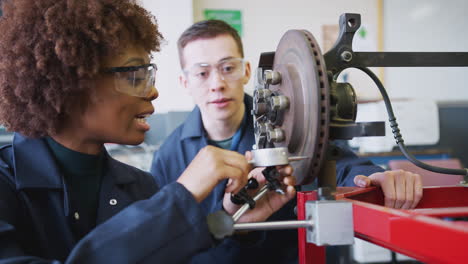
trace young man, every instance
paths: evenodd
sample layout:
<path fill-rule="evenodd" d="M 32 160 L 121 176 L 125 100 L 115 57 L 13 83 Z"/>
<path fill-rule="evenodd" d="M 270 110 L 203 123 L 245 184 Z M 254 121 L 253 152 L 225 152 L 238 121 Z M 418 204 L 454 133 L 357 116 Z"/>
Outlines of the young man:
<path fill-rule="evenodd" d="M 241 153 L 251 150 L 254 140 L 253 122 L 250 113 L 252 106 L 252 98 L 244 93 L 244 87 L 251 75 L 251 65 L 243 59 L 243 48 L 240 37 L 234 29 L 222 21 L 210 20 L 195 23 L 181 35 L 178 42 L 180 61 L 183 72 L 179 80 L 193 98 L 197 105 L 185 122 L 174 131 L 155 154 L 151 170 L 158 183 L 163 186 L 177 180 L 172 175 L 180 175 L 201 148 L 211 145 Z M 219 246 L 192 259 L 192 263 L 297 263 L 297 230 L 282 230 L 280 231 L 254 232 L 225 241 Z M 398 208 L 414 208 L 422 196 L 421 181 L 419 175 L 406 172 L 385 172 L 367 160 L 358 159 L 350 150 L 344 150 L 345 156 L 337 162 L 337 182 L 339 186 L 355 186 L 366 187 L 372 185 L 381 186 L 385 194 L 387 206 Z M 202 204 L 206 215 L 222 208 L 231 213 L 237 209 L 225 195 L 226 181 L 217 186 Z M 290 202 L 277 213 L 270 218 L 276 220 L 294 219 L 294 202 Z"/>

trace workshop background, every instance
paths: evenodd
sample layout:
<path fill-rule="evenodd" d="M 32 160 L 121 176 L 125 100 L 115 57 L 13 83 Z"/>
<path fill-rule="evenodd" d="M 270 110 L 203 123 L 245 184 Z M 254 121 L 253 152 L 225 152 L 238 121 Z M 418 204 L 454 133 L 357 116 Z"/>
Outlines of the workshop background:
<path fill-rule="evenodd" d="M 148 134 L 143 150 L 148 154 L 143 157 L 124 155 L 139 167 L 147 169 L 150 163 L 151 154 L 171 131 L 181 123 L 194 105 L 187 92 L 179 85 L 178 77 L 181 72 L 179 64 L 176 43 L 181 33 L 194 22 L 210 17 L 221 17 L 239 29 L 243 40 L 246 59 L 250 61 L 253 69 L 257 66 L 260 53 L 274 51 L 282 35 L 289 29 L 305 29 L 311 32 L 320 44 L 323 54 L 331 48 L 337 37 L 339 16 L 343 13 L 361 13 L 362 26 L 354 40 L 353 47 L 355 51 L 468 51 L 468 18 L 465 13 L 468 8 L 468 2 L 463 0 L 416 0 L 412 1 L 396 0 L 333 0 L 329 1 L 307 0 L 274 1 L 260 0 L 253 1 L 187 0 L 165 1 L 161 0 L 142 0 L 143 5 L 155 14 L 165 39 L 161 53 L 155 54 L 155 62 L 159 65 L 156 83 L 160 96 L 154 103 L 157 113 L 148 119 L 153 128 Z M 434 67 L 419 68 L 373 68 L 385 86 L 392 100 L 405 142 L 425 158 L 458 158 L 464 166 L 468 165 L 468 142 L 462 138 L 468 133 L 468 122 L 464 114 L 468 109 L 468 68 Z M 341 80 L 351 83 L 356 91 L 360 102 L 357 121 L 382 121 L 388 118 L 377 88 L 367 76 L 357 70 L 347 69 L 340 76 Z M 378 156 L 392 152 L 396 148 L 388 124 L 387 137 L 357 138 L 348 143 L 363 155 Z M 246 92 L 251 94 L 253 90 L 252 79 L 246 87 Z M 378 158 L 378 163 L 386 165 L 387 158 Z M 396 153 L 392 159 L 398 158 L 402 154 Z"/>
<path fill-rule="evenodd" d="M 312 0 L 234 0 L 141 0 L 142 4 L 155 15 L 165 39 L 161 53 L 154 54 L 158 70 L 156 83 L 160 96 L 154 103 L 157 112 L 147 120 L 153 126 L 144 143 L 138 146 L 106 145 L 112 155 L 121 160 L 148 171 L 154 153 L 165 138 L 183 121 L 194 105 L 188 94 L 178 83 L 180 71 L 176 42 L 181 33 L 194 22 L 213 17 L 222 18 L 237 28 L 243 40 L 246 59 L 251 63 L 254 70 L 257 66 L 260 53 L 274 51 L 282 35 L 289 29 L 305 29 L 311 32 L 320 44 L 323 54 L 331 48 L 337 37 L 339 16 L 344 13 L 361 13 L 362 26 L 354 40 L 353 47 L 355 51 L 369 51 L 468 52 L 468 1 L 462 0 L 330 0 L 326 1 Z M 419 158 L 452 167 L 468 166 L 468 75 L 468 68 L 373 68 L 385 86 L 393 103 L 403 136 L 412 151 Z M 356 91 L 360 102 L 357 121 L 383 121 L 388 118 L 378 90 L 370 79 L 358 71 L 346 70 L 340 76 L 341 80 L 351 83 Z M 358 153 L 371 159 L 386 168 L 410 168 L 400 153 L 396 150 L 392 134 L 387 130 L 387 137 L 359 138 L 348 142 Z M 378 263 L 392 261 L 392 252 L 357 239 L 355 246 L 346 249 L 344 264 L 349 259 L 356 263 Z M 11 133 L 2 128 L 0 132 L 0 141 L 2 145 L 11 141 Z M 246 92 L 251 94 L 253 90 L 252 79 L 246 87 Z M 395 259 L 412 262 L 407 258 L 400 255 Z"/>
<path fill-rule="evenodd" d="M 305 29 L 311 32 L 320 44 L 323 54 L 333 46 L 339 32 L 338 19 L 342 13 L 360 13 L 362 25 L 354 40 L 353 47 L 355 51 L 400 51 L 439 52 L 468 51 L 468 15 L 468 0 L 415 0 L 411 1 L 399 0 L 291 0 L 287 1 L 257 0 L 253 1 L 245 0 L 230 1 L 224 0 L 179 0 L 175 1 L 153 0 L 144 0 L 143 4 L 155 14 L 166 40 L 161 53 L 154 55 L 158 66 L 157 86 L 161 97 L 153 102 L 157 112 L 149 119 L 153 129 L 148 135 L 145 143 L 138 147 L 116 147 L 114 153 L 128 162 L 145 169 L 149 168 L 152 156 L 167 135 L 183 121 L 194 105 L 188 94 L 177 82 L 180 72 L 176 43 L 181 33 L 194 22 L 213 17 L 221 18 L 238 29 L 244 44 L 245 56 L 254 70 L 257 66 L 260 53 L 274 51 L 283 34 L 290 29 Z M 468 143 L 465 139 L 468 134 L 468 68 L 373 68 L 385 86 L 392 100 L 404 139 L 416 157 L 431 163 L 455 168 L 468 165 Z M 358 70 L 347 69 L 340 76 L 341 80 L 351 83 L 356 91 L 360 102 L 357 121 L 383 121 L 389 119 L 377 88 L 370 79 Z M 357 138 L 348 143 L 361 155 L 367 157 L 385 168 L 414 169 L 397 149 L 387 121 L 387 137 Z M 414 262 L 409 258 L 357 239 L 352 247 L 340 247 L 340 258 L 328 259 L 328 263 L 355 263 Z M 427 184 L 448 184 L 457 183 L 461 177 L 453 177 L 442 183 L 431 173 L 427 173 Z M 252 79 L 246 87 L 246 92 L 251 94 L 254 88 Z"/>

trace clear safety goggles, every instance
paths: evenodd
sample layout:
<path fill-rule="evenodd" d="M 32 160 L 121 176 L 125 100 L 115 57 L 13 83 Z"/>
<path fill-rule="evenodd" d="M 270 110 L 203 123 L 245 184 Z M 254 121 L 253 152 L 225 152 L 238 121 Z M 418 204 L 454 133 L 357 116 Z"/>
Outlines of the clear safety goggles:
<path fill-rule="evenodd" d="M 239 58 L 230 58 L 228 59 L 222 60 L 214 65 L 206 63 L 199 63 L 192 66 L 184 71 L 185 74 L 189 82 L 198 85 L 202 85 L 206 84 L 208 80 L 212 77 L 216 70 L 222 80 L 229 82 L 237 81 L 245 75 L 245 63 L 243 59 Z"/>
<path fill-rule="evenodd" d="M 146 97 L 150 94 L 152 89 L 155 85 L 155 77 L 157 69 L 156 64 L 147 64 L 138 66 L 117 67 L 107 68 L 104 72 L 114 74 L 115 84 L 115 89 L 120 92 L 133 96 L 140 97 Z"/>

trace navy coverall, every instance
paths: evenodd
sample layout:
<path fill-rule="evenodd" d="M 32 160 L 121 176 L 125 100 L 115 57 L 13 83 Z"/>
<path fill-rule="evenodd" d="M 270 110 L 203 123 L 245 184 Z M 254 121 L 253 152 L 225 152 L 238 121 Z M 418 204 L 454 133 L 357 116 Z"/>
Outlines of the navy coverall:
<path fill-rule="evenodd" d="M 0 263 L 165 263 L 186 263 L 191 256 L 211 246 L 213 242 L 208 230 L 205 214 L 188 190 L 178 183 L 171 183 L 160 189 L 150 174 L 116 161 L 105 152 L 105 162 L 96 221 L 97 226 L 82 239 L 77 242 L 69 225 L 73 214 L 70 209 L 66 187 L 58 167 L 44 139 L 31 139 L 15 133 L 12 145 L 3 146 L 0 150 Z"/>
<path fill-rule="evenodd" d="M 219 245 L 194 257 L 191 263 L 205 264 L 210 263 L 216 264 L 225 263 L 297 263 L 297 230 L 276 230 L 258 233 L 250 242 L 248 236 L 241 241 L 234 239 L 226 239 Z M 183 124 L 178 127 L 168 138 L 161 147 L 154 155 L 151 171 L 159 186 L 164 186 L 175 182 L 196 155 L 200 149 L 208 145 L 208 139 L 204 129 L 199 108 L 195 107 Z M 356 174 L 369 175 L 383 170 L 366 159 L 361 159 L 348 149 L 342 149 L 342 155 L 337 162 L 337 186 L 355 186 L 353 181 Z M 252 109 L 252 97 L 245 94 L 244 98 L 246 121 L 239 144 L 236 151 L 242 154 L 251 149 L 255 142 L 254 137 L 253 118 L 250 114 Z M 222 209 L 222 203 L 226 182 L 226 180 L 217 186 L 205 200 L 201 203 L 204 213 L 208 214 Z M 269 220 L 291 220 L 296 218 L 293 210 L 297 201 L 293 200 L 287 204 L 280 210 L 271 216 Z"/>

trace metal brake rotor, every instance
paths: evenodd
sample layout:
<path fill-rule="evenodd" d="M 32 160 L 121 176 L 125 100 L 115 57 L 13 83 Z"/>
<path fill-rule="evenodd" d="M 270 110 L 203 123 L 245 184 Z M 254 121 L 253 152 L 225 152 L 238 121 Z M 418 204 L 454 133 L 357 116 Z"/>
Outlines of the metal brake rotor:
<path fill-rule="evenodd" d="M 289 102 L 288 108 L 281 112 L 281 117 L 275 116 L 280 114 L 276 111 L 273 118 L 269 117 L 269 121 L 255 124 L 259 128 L 255 131 L 258 138 L 262 127 L 269 131 L 267 140 L 270 146 L 287 148 L 290 156 L 306 156 L 310 158 L 290 164 L 295 170 L 294 174 L 299 185 L 303 185 L 312 182 L 317 176 L 324 160 L 329 138 L 330 107 L 329 98 L 329 84 L 324 60 L 318 44 L 312 34 L 305 30 L 289 30 L 282 37 L 275 52 L 272 72 L 268 72 L 269 83 L 267 94 L 271 92 L 275 100 L 270 100 L 270 105 L 281 98 L 286 98 Z M 269 136 L 282 133 L 281 140 L 273 140 L 277 138 Z M 273 115 L 264 111 L 256 116 L 260 121 L 260 114 L 269 116 Z M 261 109 L 265 107 L 259 104 L 253 106 Z M 256 91 L 257 95 L 261 91 Z M 270 112 L 274 108 L 270 107 Z"/>

